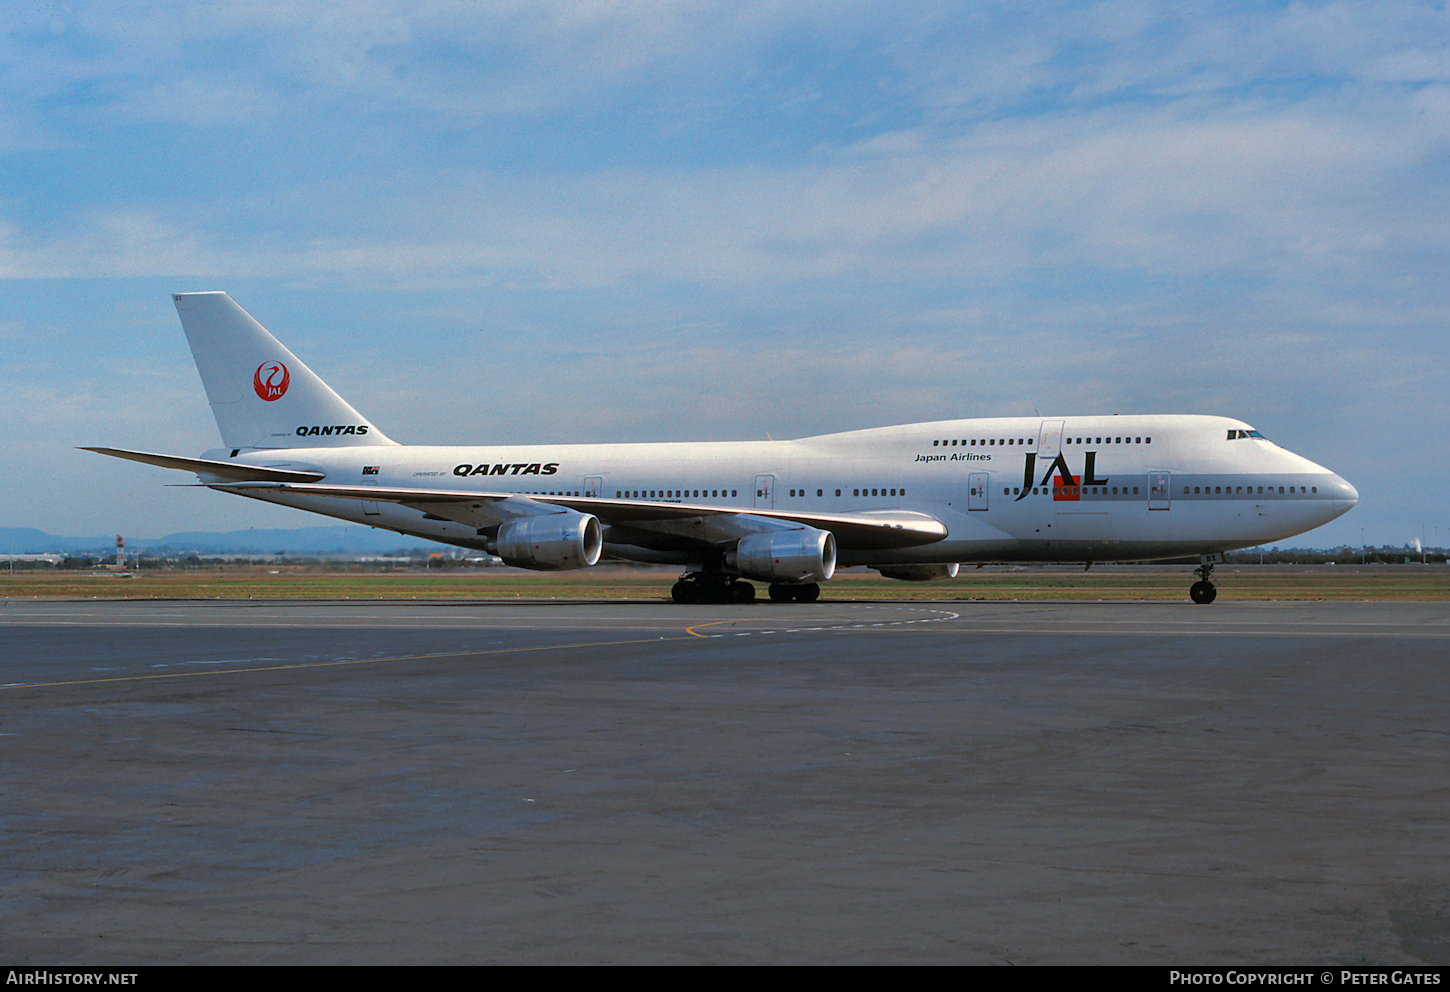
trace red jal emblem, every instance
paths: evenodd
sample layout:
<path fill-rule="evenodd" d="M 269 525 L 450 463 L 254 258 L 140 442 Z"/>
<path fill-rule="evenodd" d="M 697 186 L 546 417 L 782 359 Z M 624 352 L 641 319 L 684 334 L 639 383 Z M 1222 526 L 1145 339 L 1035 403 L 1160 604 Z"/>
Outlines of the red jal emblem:
<path fill-rule="evenodd" d="M 285 365 L 279 362 L 266 362 L 259 366 L 254 374 L 253 384 L 256 394 L 264 401 L 271 402 L 281 398 L 287 391 L 290 380 L 290 375 Z"/>

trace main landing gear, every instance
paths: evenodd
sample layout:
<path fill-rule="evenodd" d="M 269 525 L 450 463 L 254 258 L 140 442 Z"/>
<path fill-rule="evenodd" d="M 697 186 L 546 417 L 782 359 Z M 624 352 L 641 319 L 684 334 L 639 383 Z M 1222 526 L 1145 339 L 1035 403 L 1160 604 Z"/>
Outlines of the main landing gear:
<path fill-rule="evenodd" d="M 814 602 L 820 598 L 820 585 L 815 583 L 790 584 L 778 583 L 772 583 L 769 588 L 769 596 L 773 602 L 794 602 L 805 603 Z"/>
<path fill-rule="evenodd" d="M 1189 594 L 1194 603 L 1204 605 L 1214 602 L 1217 594 L 1216 586 L 1211 579 L 1214 562 L 1206 559 L 1213 556 L 1205 556 L 1200 565 L 1193 573 L 1200 578 L 1190 586 Z"/>
<path fill-rule="evenodd" d="M 749 603 L 755 599 L 756 589 L 750 582 L 715 572 L 694 572 L 678 580 L 672 588 L 671 595 L 674 602 L 682 604 L 718 604 Z M 784 583 L 772 583 L 769 587 L 769 595 L 772 602 L 782 603 L 789 602 L 808 603 L 818 601 L 821 587 L 815 583 L 788 584 Z"/>
<path fill-rule="evenodd" d="M 672 588 L 671 594 L 674 601 L 681 604 L 692 604 L 709 603 L 713 604 L 746 603 L 755 600 L 755 588 L 751 583 L 718 573 L 695 572 L 676 582 Z"/>

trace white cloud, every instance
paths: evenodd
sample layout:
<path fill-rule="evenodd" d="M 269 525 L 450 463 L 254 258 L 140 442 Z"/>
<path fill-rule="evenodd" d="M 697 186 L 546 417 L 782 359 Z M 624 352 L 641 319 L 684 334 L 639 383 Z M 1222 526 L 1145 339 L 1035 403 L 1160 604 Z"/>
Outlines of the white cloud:
<path fill-rule="evenodd" d="M 536 176 L 484 174 L 454 166 L 415 185 L 397 186 L 362 176 L 350 192 L 294 186 L 281 192 L 305 213 L 278 212 L 259 229 L 254 199 L 195 207 L 104 208 L 30 231 L 13 219 L 0 232 L 0 272 L 12 279 L 60 276 L 295 275 L 400 286 L 461 285 L 500 275 L 553 287 L 625 285 L 644 280 L 712 285 L 777 284 L 836 277 L 891 284 L 943 279 L 1009 281 L 1056 269 L 1064 276 L 1127 271 L 1180 280 L 1226 274 L 1317 287 L 1355 271 L 1360 282 L 1406 275 L 1404 256 L 1450 249 L 1446 214 L 1421 207 L 1444 198 L 1444 189 L 1424 186 L 1414 173 L 1446 150 L 1447 94 L 1437 86 L 1406 102 L 1387 99 L 1350 106 L 1331 98 L 1293 106 L 1235 107 L 1213 115 L 1167 108 L 1145 113 L 1112 106 L 1087 114 L 995 122 L 961 137 L 918 131 L 891 143 L 878 139 L 792 165 Z"/>

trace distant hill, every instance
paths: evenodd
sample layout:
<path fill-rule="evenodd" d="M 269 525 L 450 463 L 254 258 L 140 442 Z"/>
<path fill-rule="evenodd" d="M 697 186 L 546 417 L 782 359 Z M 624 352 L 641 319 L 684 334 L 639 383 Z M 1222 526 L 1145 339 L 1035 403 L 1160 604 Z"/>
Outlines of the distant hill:
<path fill-rule="evenodd" d="M 411 548 L 437 550 L 441 545 L 408 536 L 358 525 L 305 527 L 293 529 L 250 529 L 225 532 L 180 532 L 158 537 L 140 537 L 125 535 L 127 554 L 142 552 L 241 554 L 251 553 L 332 554 L 382 553 Z M 33 528 L 0 528 L 0 554 L 33 554 L 56 553 L 113 556 L 115 549 L 115 535 L 73 537 L 52 535 Z"/>

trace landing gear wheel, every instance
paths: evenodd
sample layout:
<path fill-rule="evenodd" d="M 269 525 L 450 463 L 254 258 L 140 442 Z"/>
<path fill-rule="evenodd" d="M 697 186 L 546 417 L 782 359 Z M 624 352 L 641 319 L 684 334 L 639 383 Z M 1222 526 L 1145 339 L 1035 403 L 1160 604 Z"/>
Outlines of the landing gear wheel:
<path fill-rule="evenodd" d="M 791 602 L 807 603 L 814 602 L 820 598 L 820 586 L 814 583 L 798 584 L 772 583 L 769 588 L 769 592 L 771 600 L 778 603 Z"/>
<path fill-rule="evenodd" d="M 746 603 L 753 601 L 755 597 L 755 587 L 748 582 L 738 579 L 732 580 L 718 573 L 693 573 L 672 585 L 671 596 L 674 602 L 684 605 Z"/>
<path fill-rule="evenodd" d="M 1216 598 L 1217 592 L 1216 587 L 1211 578 L 1214 566 L 1211 557 L 1222 557 L 1205 555 L 1200 558 L 1200 566 L 1193 572 L 1199 579 L 1190 588 L 1190 597 L 1195 604 L 1205 605 L 1212 603 Z"/>

